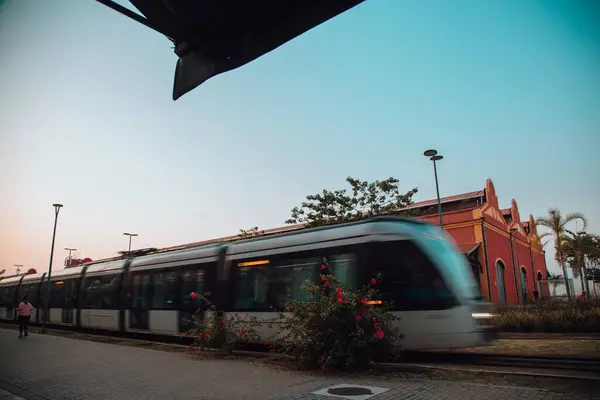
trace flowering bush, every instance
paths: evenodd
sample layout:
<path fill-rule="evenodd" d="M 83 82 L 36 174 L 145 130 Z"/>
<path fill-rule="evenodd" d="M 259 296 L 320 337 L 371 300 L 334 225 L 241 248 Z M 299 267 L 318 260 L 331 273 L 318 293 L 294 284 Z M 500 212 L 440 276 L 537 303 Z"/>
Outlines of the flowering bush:
<path fill-rule="evenodd" d="M 395 355 L 400 349 L 401 336 L 396 325 L 398 318 L 389 313 L 389 304 L 376 304 L 377 292 L 374 287 L 379 277 L 374 277 L 369 284 L 356 291 L 344 287 L 335 277 L 325 258 L 321 266 L 320 283 L 316 284 L 309 281 L 304 282 L 302 287 L 309 292 L 310 298 L 306 301 L 291 301 L 286 304 L 285 311 L 280 313 L 278 321 L 279 331 L 274 336 L 271 351 L 291 356 L 300 368 L 317 368 L 325 370 L 352 369 L 364 369 L 370 365 L 374 357 L 381 355 Z"/>
<path fill-rule="evenodd" d="M 236 314 L 230 314 L 227 316 L 223 316 L 218 313 L 215 306 L 206 298 L 193 293 L 192 297 L 203 302 L 204 306 L 197 311 L 194 317 L 194 328 L 187 332 L 186 335 L 193 337 L 194 341 L 190 348 L 195 349 L 202 350 L 214 349 L 225 353 L 230 354 L 238 343 L 251 342 L 259 340 L 259 336 L 255 329 L 260 325 L 256 317 L 243 318 Z"/>

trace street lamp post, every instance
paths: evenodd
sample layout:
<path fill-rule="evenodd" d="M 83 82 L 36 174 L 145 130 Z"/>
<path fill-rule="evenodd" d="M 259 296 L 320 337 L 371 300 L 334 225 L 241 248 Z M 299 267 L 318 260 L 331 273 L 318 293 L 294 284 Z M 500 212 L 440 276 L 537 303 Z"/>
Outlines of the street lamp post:
<path fill-rule="evenodd" d="M 16 267 L 16 275 L 19 275 L 21 268 L 22 267 L 24 266 L 21 264 L 15 264 L 12 266 Z"/>
<path fill-rule="evenodd" d="M 128 236 L 129 236 L 129 245 L 128 252 L 131 252 L 131 247 L 132 237 L 137 236 L 139 235 L 135 233 L 123 233 L 123 235 Z"/>
<path fill-rule="evenodd" d="M 442 160 L 443 156 L 438 154 L 437 150 L 431 149 L 424 152 L 424 156 L 429 157 L 430 160 L 433 161 L 435 181 L 436 187 L 437 199 L 438 207 L 438 211 L 440 223 L 440 228 L 443 229 L 443 220 L 442 215 L 441 200 L 439 192 L 439 188 L 437 170 L 436 161 Z"/>
<path fill-rule="evenodd" d="M 53 256 L 55 241 L 57 222 L 58 217 L 60 210 L 64 205 L 56 203 L 53 206 L 55 210 L 55 216 L 53 233 L 52 240 L 50 257 L 48 273 L 46 295 L 44 301 L 44 308 L 42 329 L 42 333 L 46 333 L 46 322 L 49 315 L 49 301 L 51 290 L 51 276 L 52 270 Z"/>
<path fill-rule="evenodd" d="M 71 257 L 72 251 L 76 251 L 78 249 L 74 248 L 65 248 L 63 249 L 69 252 L 68 258 L 68 262 L 67 266 L 70 267 L 71 265 Z"/>

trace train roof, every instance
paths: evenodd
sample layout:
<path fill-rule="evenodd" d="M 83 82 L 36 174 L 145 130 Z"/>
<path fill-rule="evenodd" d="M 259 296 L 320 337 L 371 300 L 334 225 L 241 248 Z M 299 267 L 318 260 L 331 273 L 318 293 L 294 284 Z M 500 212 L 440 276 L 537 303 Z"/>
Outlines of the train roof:
<path fill-rule="evenodd" d="M 80 276 L 83 269 L 83 267 L 81 266 L 76 266 L 78 267 L 74 267 L 66 269 L 61 269 L 54 271 L 52 271 L 51 277 L 51 281 L 54 281 L 64 279 L 71 277 L 75 277 Z"/>
<path fill-rule="evenodd" d="M 310 243 L 331 242 L 349 238 L 381 234 L 406 234 L 405 230 L 398 228 L 402 225 L 408 224 L 431 225 L 427 223 L 410 218 L 393 216 L 380 216 L 368 219 L 352 222 L 305 229 L 273 235 L 252 238 L 238 241 L 231 244 L 228 253 L 231 255 L 271 249 L 277 248 L 292 247 Z"/>
<path fill-rule="evenodd" d="M 201 246 L 166 252 L 160 252 L 133 258 L 130 268 L 133 270 L 150 269 L 161 267 L 167 267 L 174 264 L 178 266 L 198 263 L 199 260 L 204 260 L 213 258 L 216 260 L 220 250 L 226 244 L 220 243 L 216 243 L 212 244 L 202 245 Z"/>
<path fill-rule="evenodd" d="M 119 260 L 107 261 L 107 262 L 88 265 L 85 271 L 85 276 L 95 275 L 99 275 L 112 274 L 117 273 L 122 271 L 126 263 L 127 259 L 117 259 Z"/>
<path fill-rule="evenodd" d="M 18 276 L 15 276 L 7 278 L 4 279 L 0 281 L 0 286 L 9 286 L 12 284 L 18 284 L 19 282 L 23 277 L 22 275 Z"/>

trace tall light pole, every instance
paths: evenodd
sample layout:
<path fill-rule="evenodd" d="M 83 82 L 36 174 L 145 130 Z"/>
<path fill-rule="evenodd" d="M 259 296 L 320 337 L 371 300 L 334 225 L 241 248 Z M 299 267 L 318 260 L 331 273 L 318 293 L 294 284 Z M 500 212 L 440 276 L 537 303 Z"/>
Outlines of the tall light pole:
<path fill-rule="evenodd" d="M 78 249 L 74 248 L 64 248 L 65 251 L 66 249 L 69 253 L 68 258 L 68 262 L 67 266 L 70 267 L 71 265 L 71 255 L 72 251 L 76 251 Z"/>
<path fill-rule="evenodd" d="M 443 221 L 442 214 L 441 201 L 439 191 L 438 177 L 437 172 L 436 161 L 442 160 L 443 156 L 438 154 L 437 150 L 433 149 L 429 149 L 424 152 L 424 155 L 430 159 L 433 163 L 436 188 L 438 208 L 438 211 L 440 223 L 440 228 L 443 229 Z"/>
<path fill-rule="evenodd" d="M 55 217 L 51 248 L 49 267 L 48 271 L 47 286 L 46 295 L 44 301 L 44 308 L 42 329 L 42 333 L 46 333 L 46 321 L 49 316 L 49 301 L 51 290 L 51 274 L 52 270 L 53 256 L 55 241 L 57 222 L 58 217 L 60 210 L 64 205 L 56 203 L 53 206 L 55 210 Z"/>
<path fill-rule="evenodd" d="M 131 245 L 132 237 L 137 236 L 139 235 L 135 233 L 123 233 L 123 235 L 128 236 L 129 236 L 129 245 L 128 252 L 132 251 L 131 250 Z"/>
<path fill-rule="evenodd" d="M 24 266 L 21 264 L 15 264 L 12 266 L 16 267 L 16 275 L 19 275 L 21 268 L 22 267 Z"/>

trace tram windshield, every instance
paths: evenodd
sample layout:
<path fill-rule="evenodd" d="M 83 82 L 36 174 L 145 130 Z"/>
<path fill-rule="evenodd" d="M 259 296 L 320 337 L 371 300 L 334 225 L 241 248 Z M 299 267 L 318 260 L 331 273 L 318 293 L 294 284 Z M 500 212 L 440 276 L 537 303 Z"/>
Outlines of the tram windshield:
<path fill-rule="evenodd" d="M 463 297 L 472 300 L 481 300 L 481 291 L 476 281 L 473 276 L 465 256 L 455 247 L 448 236 L 437 227 L 423 224 L 416 228 L 422 233 L 421 240 L 418 242 L 427 249 L 431 254 L 429 255 L 436 260 L 444 269 L 445 278 L 451 282 L 457 289 Z"/>

